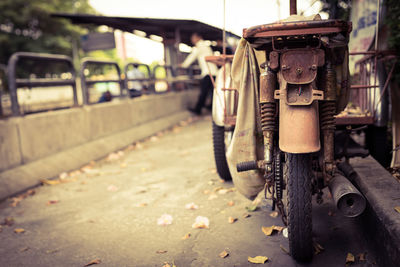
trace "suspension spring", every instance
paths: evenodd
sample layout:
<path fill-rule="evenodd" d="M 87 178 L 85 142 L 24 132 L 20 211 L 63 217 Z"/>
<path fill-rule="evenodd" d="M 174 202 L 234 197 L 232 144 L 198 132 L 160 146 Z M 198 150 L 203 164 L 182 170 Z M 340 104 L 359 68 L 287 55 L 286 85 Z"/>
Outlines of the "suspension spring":
<path fill-rule="evenodd" d="M 323 101 L 320 106 L 320 110 L 321 118 L 320 117 L 321 123 L 321 129 L 324 130 L 334 130 L 335 128 L 335 120 L 334 116 L 336 113 L 336 105 L 335 101 Z"/>
<path fill-rule="evenodd" d="M 263 132 L 270 131 L 275 131 L 276 127 L 276 121 L 275 117 L 276 109 L 276 104 L 272 102 L 269 102 L 265 103 L 261 103 L 261 125 Z"/>

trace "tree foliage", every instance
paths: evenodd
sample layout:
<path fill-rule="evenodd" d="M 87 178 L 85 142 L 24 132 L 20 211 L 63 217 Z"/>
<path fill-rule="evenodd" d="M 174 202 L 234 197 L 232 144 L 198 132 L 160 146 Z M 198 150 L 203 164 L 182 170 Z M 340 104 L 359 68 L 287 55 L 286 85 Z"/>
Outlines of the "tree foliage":
<path fill-rule="evenodd" d="M 390 34 L 388 40 L 389 44 L 389 48 L 395 51 L 398 56 L 400 53 L 400 6 L 398 0 L 385 0 L 384 2 L 386 11 L 384 20 L 384 24 L 386 24 L 389 29 Z M 397 62 L 394 74 L 396 82 L 400 82 L 400 66 Z"/>
<path fill-rule="evenodd" d="M 320 11 L 327 12 L 329 15 L 329 19 L 336 19 L 349 20 L 351 5 L 351 0 L 320 0 L 323 4 L 322 10 Z"/>
<path fill-rule="evenodd" d="M 56 12 L 75 13 L 95 13 L 93 8 L 89 5 L 88 0 L 0 0 L 0 63 L 6 64 L 11 54 L 18 51 L 56 53 L 71 55 L 73 39 L 77 40 L 81 34 L 85 32 L 84 29 L 71 23 L 65 19 L 51 17 L 51 14 Z"/>

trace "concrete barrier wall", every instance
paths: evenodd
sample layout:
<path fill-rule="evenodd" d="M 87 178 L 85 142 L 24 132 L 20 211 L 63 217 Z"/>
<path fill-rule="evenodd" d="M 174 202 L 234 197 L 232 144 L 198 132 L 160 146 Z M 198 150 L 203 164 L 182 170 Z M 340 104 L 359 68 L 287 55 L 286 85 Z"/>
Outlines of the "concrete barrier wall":
<path fill-rule="evenodd" d="M 187 110 L 188 105 L 193 105 L 198 93 L 195 89 L 181 92 L 176 92 L 159 95 L 144 96 L 136 99 L 124 99 L 106 103 L 63 110 L 40 113 L 17 118 L 12 118 L 0 121 L 0 172 L 39 160 L 72 148 L 131 129 L 140 125 Z"/>

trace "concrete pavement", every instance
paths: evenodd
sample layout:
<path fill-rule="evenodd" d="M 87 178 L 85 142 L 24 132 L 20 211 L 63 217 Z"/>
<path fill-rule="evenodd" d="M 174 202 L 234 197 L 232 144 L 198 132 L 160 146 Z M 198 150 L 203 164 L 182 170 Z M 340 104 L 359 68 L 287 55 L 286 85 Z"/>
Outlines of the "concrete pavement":
<path fill-rule="evenodd" d="M 13 199 L 0 203 L 0 224 L 8 217 L 15 219 L 12 226 L 3 225 L 0 235 L 0 266 L 83 266 L 96 259 L 101 263 L 93 266 L 162 266 L 166 262 L 178 266 L 253 266 L 246 257 L 261 255 L 270 258 L 264 266 L 344 266 L 347 253 L 366 255 L 366 261 L 355 260 L 354 266 L 376 266 L 374 252 L 366 240 L 357 220 L 343 217 L 337 212 L 325 193 L 325 203 L 313 207 L 313 229 L 315 241 L 324 247 L 324 251 L 314 257 L 310 264 L 301 265 L 294 262 L 281 248 L 288 249 L 288 240 L 280 233 L 267 237 L 261 230 L 261 226 L 282 225 L 280 218 L 271 218 L 268 201 L 263 201 L 256 212 L 248 212 L 245 208 L 253 204 L 236 192 L 221 190 L 233 188 L 232 183 L 221 183 L 215 171 L 211 140 L 211 118 L 205 117 L 190 123 L 183 122 L 168 132 L 160 134 L 128 148 L 86 168 L 86 173 L 77 173 L 72 177 L 67 177 L 59 184 L 36 187 L 34 195 L 21 200 L 16 207 L 12 207 Z M 210 220 L 209 229 L 192 229 L 196 216 L 205 216 Z M 173 216 L 172 224 L 164 226 L 157 225 L 157 221 L 164 213 Z M 200 207 L 196 210 L 186 210 L 185 205 L 192 202 Z M 223 250 L 229 251 L 229 256 L 225 258 L 218 257 Z M 231 225 L 227 220 L 230 216 L 239 219 Z M 17 228 L 24 229 L 24 233 L 14 233 Z M 250 213 L 250 217 L 244 218 L 243 213 Z M 190 237 L 182 240 L 190 232 Z"/>

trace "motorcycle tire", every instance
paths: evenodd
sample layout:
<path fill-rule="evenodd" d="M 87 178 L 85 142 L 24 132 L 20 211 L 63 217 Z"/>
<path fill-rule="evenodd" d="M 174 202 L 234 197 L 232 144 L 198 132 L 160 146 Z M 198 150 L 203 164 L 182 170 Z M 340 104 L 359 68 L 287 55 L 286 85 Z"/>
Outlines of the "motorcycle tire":
<path fill-rule="evenodd" d="M 214 156 L 217 172 L 222 179 L 226 181 L 231 181 L 232 179 L 229 169 L 226 157 L 225 135 L 225 131 L 224 127 L 216 125 L 213 121 L 212 123 L 213 146 L 214 154 Z"/>
<path fill-rule="evenodd" d="M 311 158 L 310 154 L 292 154 L 288 153 L 287 156 L 287 197 L 288 234 L 290 253 L 293 258 L 298 261 L 310 261 L 313 255 L 312 230 L 312 209 L 311 166 Z"/>

